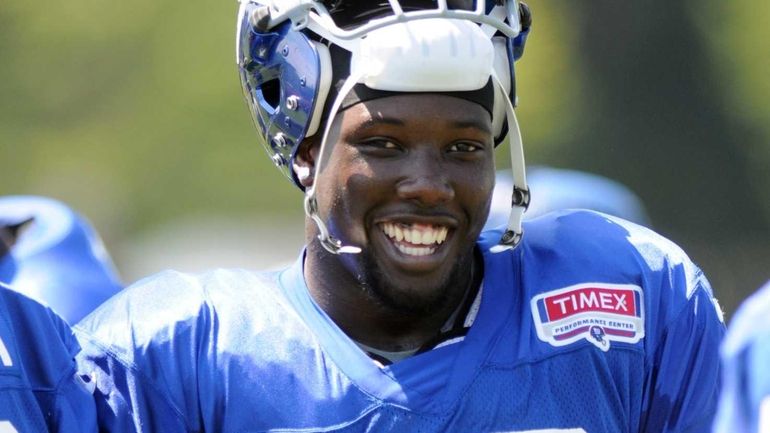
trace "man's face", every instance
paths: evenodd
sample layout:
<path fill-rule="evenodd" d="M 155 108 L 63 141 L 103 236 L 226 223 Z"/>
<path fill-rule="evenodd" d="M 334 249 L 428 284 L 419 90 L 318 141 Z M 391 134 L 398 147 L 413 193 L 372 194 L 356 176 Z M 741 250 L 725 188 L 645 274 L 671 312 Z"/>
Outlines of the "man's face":
<path fill-rule="evenodd" d="M 494 183 L 493 141 L 490 115 L 481 105 L 458 98 L 434 94 L 404 94 L 356 104 L 338 115 L 326 146 L 333 146 L 316 188 L 321 213 L 334 236 L 342 240 L 343 244 L 359 246 L 364 250 L 360 255 L 339 255 L 345 267 L 376 300 L 390 307 L 406 311 L 421 311 L 437 307 L 454 287 L 468 281 L 475 243 L 487 217 Z M 317 146 L 312 152 L 317 160 Z"/>

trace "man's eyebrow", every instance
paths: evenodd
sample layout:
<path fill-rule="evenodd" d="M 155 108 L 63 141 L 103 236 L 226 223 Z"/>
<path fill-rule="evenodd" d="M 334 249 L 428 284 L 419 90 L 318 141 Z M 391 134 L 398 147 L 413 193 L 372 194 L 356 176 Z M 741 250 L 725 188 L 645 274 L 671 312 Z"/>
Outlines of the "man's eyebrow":
<path fill-rule="evenodd" d="M 381 124 L 386 124 L 398 126 L 405 126 L 406 123 L 402 120 L 398 118 L 392 117 L 382 117 L 384 116 L 372 116 L 367 118 L 361 125 L 367 127 L 371 126 L 375 126 Z"/>
<path fill-rule="evenodd" d="M 492 133 L 489 123 L 470 120 L 457 120 L 449 122 L 451 127 L 457 129 L 467 129 L 469 128 L 476 129 L 488 134 Z M 386 124 L 398 126 L 405 126 L 406 122 L 401 119 L 393 117 L 386 117 L 379 116 L 375 117 L 369 117 L 363 122 L 361 126 L 366 127 L 375 126 L 381 124 Z"/>
<path fill-rule="evenodd" d="M 457 129 L 463 129 L 470 128 L 477 129 L 483 132 L 488 134 L 492 134 L 490 126 L 487 122 L 470 121 L 461 120 L 451 121 L 451 126 Z"/>

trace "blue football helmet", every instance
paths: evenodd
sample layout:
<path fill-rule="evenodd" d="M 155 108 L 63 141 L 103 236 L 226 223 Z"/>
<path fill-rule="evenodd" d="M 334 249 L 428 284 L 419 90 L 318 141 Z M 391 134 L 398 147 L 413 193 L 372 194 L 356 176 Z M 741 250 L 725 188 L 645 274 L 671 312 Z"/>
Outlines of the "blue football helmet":
<path fill-rule="evenodd" d="M 0 282 L 7 284 L 16 291 L 24 294 L 52 308 L 70 324 L 74 324 L 123 287 L 112 262 L 98 234 L 87 221 L 61 202 L 48 198 L 33 196 L 2 196 L 0 200 L 0 231 L 5 233 L 5 253 L 0 255 Z"/>
<path fill-rule="evenodd" d="M 398 0 L 376 1 L 334 0 L 241 0 L 236 39 L 236 58 L 245 97 L 261 142 L 276 165 L 301 188 L 297 175 L 291 167 L 300 144 L 305 138 L 321 133 L 318 167 L 323 167 L 328 130 L 344 99 L 358 83 L 379 91 L 402 92 L 445 92 L 478 90 L 491 81 L 495 88 L 493 125 L 496 144 L 510 135 L 514 185 L 510 223 L 497 251 L 514 247 L 521 239 L 521 220 L 529 201 L 520 135 L 513 108 L 516 101 L 514 62 L 521 57 L 532 19 L 528 8 L 517 0 Z M 305 192 L 305 211 L 318 225 L 322 246 L 334 253 L 355 253 L 361 250 L 355 246 L 344 246 L 332 237 L 318 213 L 313 186 Z M 350 57 L 343 71 L 333 62 L 332 51 L 343 49 Z"/>

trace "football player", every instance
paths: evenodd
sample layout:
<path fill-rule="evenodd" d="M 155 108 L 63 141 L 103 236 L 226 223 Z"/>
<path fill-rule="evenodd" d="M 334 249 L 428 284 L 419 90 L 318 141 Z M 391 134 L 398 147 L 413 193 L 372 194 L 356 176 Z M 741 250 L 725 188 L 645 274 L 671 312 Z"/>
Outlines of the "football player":
<path fill-rule="evenodd" d="M 763 288 L 746 300 L 738 310 L 730 323 L 727 334 L 721 349 L 723 368 L 723 387 L 714 429 L 714 433 L 770 433 L 770 314 L 770 280 Z"/>
<path fill-rule="evenodd" d="M 74 358 L 80 347 L 68 325 L 51 310 L 0 283 L 0 433 L 89 432 L 97 430 L 95 408 L 91 393 L 93 385 L 87 383 L 78 375 Z M 0 224 L 0 260 L 7 258 L 10 246 L 16 242 L 19 224 Z M 10 268 L 2 267 L 5 272 Z"/>
<path fill-rule="evenodd" d="M 64 204 L 51 198 L 36 196 L 1 196 L 0 201 L 0 225 L 6 227 L 6 233 L 14 238 L 8 253 L 0 259 L 0 282 L 8 284 L 16 291 L 22 293 L 51 308 L 69 323 L 74 324 L 123 287 L 113 264 L 98 234 L 86 220 Z"/>
<path fill-rule="evenodd" d="M 707 279 L 679 248 L 647 229 L 617 218 L 586 211 L 555 213 L 522 225 L 522 215 L 529 201 L 521 143 L 513 105 L 516 100 L 513 61 L 521 56 L 530 25 L 529 9 L 517 1 L 390 0 L 386 1 L 242 0 L 239 14 L 236 51 L 244 92 L 260 136 L 273 160 L 304 193 L 306 248 L 287 270 L 265 273 L 223 269 L 195 276 L 171 272 L 150 278 L 117 295 L 77 326 L 83 346 L 82 369 L 96 377 L 99 424 L 105 431 L 336 432 L 707 432 L 710 427 L 718 381 L 718 346 L 724 328 Z M 512 148 L 513 206 L 505 228 L 482 232 L 489 210 L 495 176 L 493 149 L 508 134 Z"/>

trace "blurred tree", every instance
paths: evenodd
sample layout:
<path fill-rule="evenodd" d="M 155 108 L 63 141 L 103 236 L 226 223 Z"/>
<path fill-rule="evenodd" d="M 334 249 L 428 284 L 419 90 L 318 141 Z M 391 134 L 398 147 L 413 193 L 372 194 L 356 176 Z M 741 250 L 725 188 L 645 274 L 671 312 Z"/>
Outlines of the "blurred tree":
<path fill-rule="evenodd" d="M 27 2 L 11 2 L 0 9 L 0 179 L 3 193 L 32 193 L 58 197 L 96 220 L 107 240 L 129 237 L 137 231 L 192 213 L 281 213 L 300 207 L 298 196 L 287 182 L 282 182 L 267 158 L 262 158 L 242 99 L 233 57 L 234 19 L 238 4 L 194 0 L 184 3 L 140 0 L 130 3 L 76 0 L 41 6 Z"/>
<path fill-rule="evenodd" d="M 700 35 L 709 48 L 708 55 L 709 66 L 720 86 L 720 93 L 725 103 L 724 113 L 737 123 L 746 126 L 759 135 L 748 136 L 736 145 L 741 146 L 745 153 L 751 156 L 748 162 L 751 169 L 758 200 L 764 207 L 766 215 L 770 215 L 770 79 L 770 57 L 767 42 L 770 37 L 770 2 L 758 2 L 750 0 L 733 0 L 728 2 L 715 0 L 689 0 L 688 5 Z"/>
<path fill-rule="evenodd" d="M 745 143 L 761 140 L 759 134 L 729 115 L 725 101 L 724 84 L 710 67 L 708 46 L 700 36 L 689 6 L 685 1 L 621 2 L 609 0 L 565 3 L 577 21 L 579 36 L 573 47 L 581 54 L 590 93 L 578 102 L 583 125 L 554 158 L 558 163 L 602 174 L 622 181 L 640 194 L 651 212 L 656 228 L 686 246 L 695 259 L 711 262 L 712 248 L 727 254 L 734 249 L 734 244 L 749 238 L 770 239 L 770 222 L 761 198 L 766 196 L 767 183 L 760 183 L 747 160 L 754 158 Z M 721 294 L 731 297 L 732 293 L 756 287 L 768 276 L 759 273 L 767 264 L 760 255 L 749 264 L 755 272 L 723 287 Z M 729 263 L 736 257 L 719 256 Z M 719 32 L 719 20 L 711 29 Z M 756 252 L 768 258 L 766 250 Z"/>
<path fill-rule="evenodd" d="M 656 225 L 668 232 L 676 232 L 686 236 L 701 236 L 707 233 L 716 240 L 732 237 L 736 231 L 767 231 L 769 222 L 756 198 L 744 143 L 757 137 L 727 116 L 721 86 L 709 67 L 706 50 L 682 1 L 634 2 L 617 2 L 610 0 L 595 0 L 589 3 L 570 3 L 574 16 L 579 20 L 580 38 L 576 48 L 582 54 L 592 94 L 579 103 L 586 107 L 580 112 L 588 126 L 582 128 L 562 154 L 565 162 L 624 181 L 641 194 L 654 214 L 665 216 Z M 741 215 L 741 225 L 727 224 L 737 215 Z"/>

